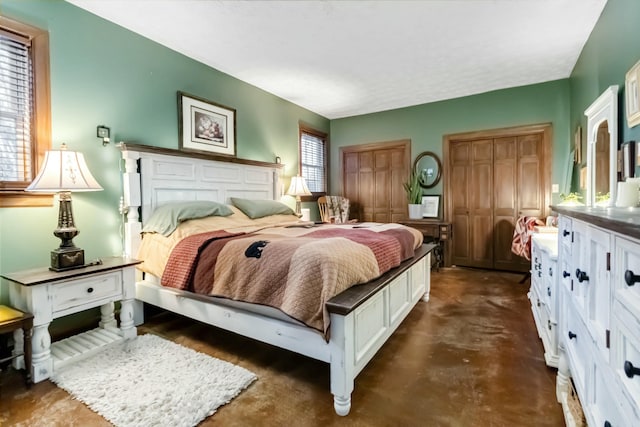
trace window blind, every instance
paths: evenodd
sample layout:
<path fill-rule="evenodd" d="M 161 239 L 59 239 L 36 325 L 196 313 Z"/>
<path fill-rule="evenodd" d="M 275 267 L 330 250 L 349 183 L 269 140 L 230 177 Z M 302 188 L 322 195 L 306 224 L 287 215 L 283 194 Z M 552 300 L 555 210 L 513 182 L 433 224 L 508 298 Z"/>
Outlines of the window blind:
<path fill-rule="evenodd" d="M 313 193 L 322 193 L 326 192 L 325 173 L 325 142 L 323 138 L 309 133 L 302 132 L 300 141 L 301 151 L 301 174 L 305 179 L 309 190 Z"/>
<path fill-rule="evenodd" d="M 30 54 L 30 45 L 28 39 L 22 39 L 12 34 L 0 32 L 0 181 L 19 182 L 24 182 L 32 180 L 31 149 L 31 124 L 33 113 L 33 75 Z"/>

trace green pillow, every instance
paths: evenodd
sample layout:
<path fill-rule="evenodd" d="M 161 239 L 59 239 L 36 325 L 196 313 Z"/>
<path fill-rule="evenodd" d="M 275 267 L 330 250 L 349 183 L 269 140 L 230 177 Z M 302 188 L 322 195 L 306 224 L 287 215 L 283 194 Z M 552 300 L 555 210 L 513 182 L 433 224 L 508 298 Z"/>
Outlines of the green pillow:
<path fill-rule="evenodd" d="M 251 219 L 255 219 L 273 215 L 282 214 L 286 215 L 288 214 L 295 215 L 293 210 L 281 202 L 270 200 L 257 200 L 234 198 L 230 198 L 231 202 L 235 206 Z"/>
<path fill-rule="evenodd" d="M 227 205 L 211 201 L 185 201 L 183 202 L 173 202 L 162 205 L 155 210 L 144 226 L 142 232 L 154 232 L 168 236 L 175 230 L 180 223 L 188 220 L 212 216 L 230 216 L 233 212 Z"/>

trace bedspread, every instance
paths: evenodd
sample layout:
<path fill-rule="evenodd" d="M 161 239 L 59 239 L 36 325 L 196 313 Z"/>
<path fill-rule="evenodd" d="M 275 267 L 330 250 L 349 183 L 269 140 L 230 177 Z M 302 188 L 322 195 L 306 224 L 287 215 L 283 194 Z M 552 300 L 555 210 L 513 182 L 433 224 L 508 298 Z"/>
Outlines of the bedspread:
<path fill-rule="evenodd" d="M 298 227 L 274 227 L 248 233 L 240 232 L 217 231 L 192 235 L 181 240 L 172 251 L 162 277 L 162 284 L 203 294 L 274 307 L 295 319 L 327 335 L 329 324 L 329 314 L 324 304 L 334 296 L 353 285 L 368 282 L 413 256 L 414 250 L 421 243 L 412 229 L 395 224 L 372 224 L 368 226 L 356 225 L 302 228 Z"/>

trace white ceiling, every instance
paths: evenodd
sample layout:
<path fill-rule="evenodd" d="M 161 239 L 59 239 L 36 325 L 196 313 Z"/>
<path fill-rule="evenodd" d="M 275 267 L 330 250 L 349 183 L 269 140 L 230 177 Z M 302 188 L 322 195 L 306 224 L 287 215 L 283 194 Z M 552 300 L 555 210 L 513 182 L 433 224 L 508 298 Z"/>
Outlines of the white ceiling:
<path fill-rule="evenodd" d="M 602 11 L 607 0 L 535 0 L 287 1 L 155 0 L 67 0 L 71 3 L 230 75 L 331 119 L 381 111 L 569 77 L 579 55 Z"/>

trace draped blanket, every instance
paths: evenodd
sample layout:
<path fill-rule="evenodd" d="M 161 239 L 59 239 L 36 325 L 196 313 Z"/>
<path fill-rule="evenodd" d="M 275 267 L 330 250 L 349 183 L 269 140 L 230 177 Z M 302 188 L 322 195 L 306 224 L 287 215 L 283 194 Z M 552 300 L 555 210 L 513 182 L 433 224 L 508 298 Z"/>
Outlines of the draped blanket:
<path fill-rule="evenodd" d="M 183 239 L 173 248 L 162 277 L 163 285 L 203 294 L 274 307 L 296 320 L 327 335 L 329 324 L 329 314 L 324 305 L 329 299 L 353 285 L 368 282 L 413 256 L 416 243 L 415 234 L 405 227 L 391 224 L 386 224 L 376 230 L 349 226 L 335 226 L 327 229 L 319 228 L 270 228 L 250 233 L 234 233 L 221 230 L 193 235 Z"/>

